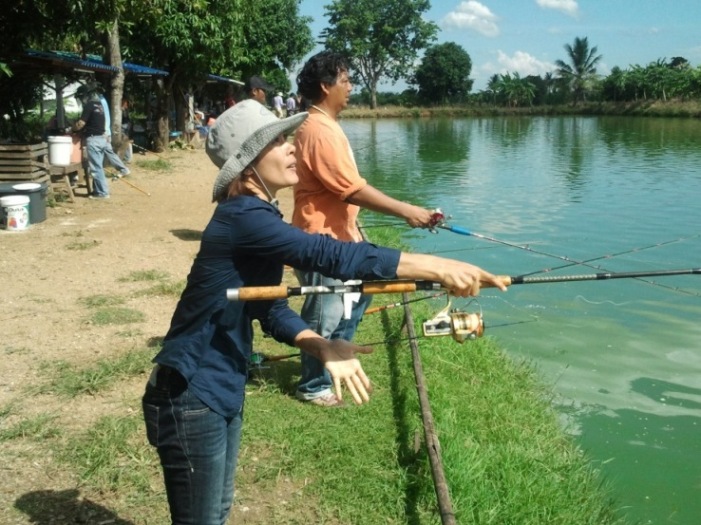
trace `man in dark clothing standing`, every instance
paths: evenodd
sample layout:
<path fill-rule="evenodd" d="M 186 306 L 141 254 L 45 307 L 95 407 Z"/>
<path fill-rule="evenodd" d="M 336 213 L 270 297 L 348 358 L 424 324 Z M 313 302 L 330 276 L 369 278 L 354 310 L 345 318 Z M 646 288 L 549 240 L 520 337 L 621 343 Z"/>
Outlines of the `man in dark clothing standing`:
<path fill-rule="evenodd" d="M 109 187 L 104 173 L 103 164 L 107 141 L 105 134 L 105 116 L 103 107 L 99 99 L 96 87 L 90 84 L 86 86 L 80 86 L 76 92 L 76 96 L 82 103 L 82 113 L 80 119 L 74 124 L 74 130 L 80 132 L 87 150 L 89 168 L 93 181 L 93 192 L 89 198 L 109 199 Z"/>

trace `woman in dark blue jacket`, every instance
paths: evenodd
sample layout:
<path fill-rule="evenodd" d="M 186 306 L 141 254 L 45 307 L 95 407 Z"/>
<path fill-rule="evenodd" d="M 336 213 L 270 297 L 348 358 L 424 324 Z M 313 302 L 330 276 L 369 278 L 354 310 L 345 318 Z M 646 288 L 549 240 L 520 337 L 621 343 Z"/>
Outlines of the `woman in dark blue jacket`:
<path fill-rule="evenodd" d="M 240 442 L 245 387 L 252 348 L 252 321 L 257 319 L 265 332 L 281 342 L 298 347 L 323 361 L 331 374 L 339 399 L 343 382 L 358 405 L 369 400 L 370 383 L 355 354 L 371 351 L 343 340 L 329 341 L 312 332 L 284 300 L 231 302 L 226 297 L 227 288 L 280 285 L 284 265 L 323 273 L 343 280 L 413 278 L 439 281 L 456 296 L 478 295 L 481 282 L 506 289 L 493 275 L 467 263 L 425 255 L 405 253 L 367 243 L 338 242 L 326 236 L 307 234 L 283 221 L 275 199 L 277 191 L 297 183 L 294 148 L 286 138 L 308 115 L 302 112 L 286 119 L 279 119 L 256 101 L 246 99 L 221 114 L 208 136 L 207 153 L 220 170 L 214 185 L 213 200 L 218 203 L 213 216 L 203 233 L 201 246 L 172 319 L 142 400 L 148 440 L 159 451 L 173 524 L 223 525 L 227 519 L 234 495 L 234 475 Z"/>

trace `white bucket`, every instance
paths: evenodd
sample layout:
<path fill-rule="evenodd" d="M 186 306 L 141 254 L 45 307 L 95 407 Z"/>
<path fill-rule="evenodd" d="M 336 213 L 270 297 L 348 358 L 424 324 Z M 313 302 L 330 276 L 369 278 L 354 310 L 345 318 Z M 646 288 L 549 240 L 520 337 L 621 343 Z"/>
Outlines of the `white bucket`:
<path fill-rule="evenodd" d="M 53 165 L 62 166 L 66 166 L 70 164 L 73 150 L 73 142 L 71 136 L 48 136 L 49 154 L 49 163 Z"/>
<path fill-rule="evenodd" d="M 23 195 L 13 195 L 0 197 L 0 207 L 2 210 L 2 227 L 7 230 L 14 231 L 19 231 L 24 230 L 28 227 L 30 222 L 29 217 L 29 206 L 30 200 L 29 196 Z"/>
<path fill-rule="evenodd" d="M 37 183 L 19 183 L 21 184 L 16 184 L 12 186 L 13 189 L 19 192 L 26 191 L 28 192 L 35 191 L 41 188 L 41 184 Z"/>

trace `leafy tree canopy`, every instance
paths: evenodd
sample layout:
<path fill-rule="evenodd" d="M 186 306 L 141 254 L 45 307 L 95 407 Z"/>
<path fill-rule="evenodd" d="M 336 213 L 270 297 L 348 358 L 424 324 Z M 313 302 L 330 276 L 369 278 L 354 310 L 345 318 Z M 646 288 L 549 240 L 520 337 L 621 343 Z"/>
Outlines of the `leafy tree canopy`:
<path fill-rule="evenodd" d="M 446 43 L 432 46 L 427 49 L 420 65 L 417 69 L 412 83 L 418 86 L 420 99 L 433 103 L 442 103 L 462 101 L 466 98 L 472 87 L 472 80 L 468 79 L 471 72 L 472 64 L 469 54 L 460 46 L 453 42 Z"/>
<path fill-rule="evenodd" d="M 331 4 L 325 7 L 330 26 L 322 31 L 322 38 L 327 48 L 343 53 L 348 57 L 355 74 L 372 95 L 371 107 L 376 107 L 377 84 L 384 78 L 394 82 L 407 76 L 410 72 L 419 52 L 435 39 L 438 28 L 435 23 L 425 21 L 421 16 L 431 8 L 428 0 L 333 0 Z"/>

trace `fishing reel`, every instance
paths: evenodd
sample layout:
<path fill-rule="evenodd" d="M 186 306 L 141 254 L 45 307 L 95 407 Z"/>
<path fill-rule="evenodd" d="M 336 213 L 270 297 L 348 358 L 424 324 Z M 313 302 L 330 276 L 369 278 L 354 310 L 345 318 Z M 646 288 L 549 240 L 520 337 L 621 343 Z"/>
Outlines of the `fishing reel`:
<path fill-rule="evenodd" d="M 435 316 L 431 319 L 426 321 L 422 324 L 423 330 L 423 335 L 427 337 L 451 335 L 455 341 L 462 343 L 468 340 L 474 340 L 484 335 L 484 323 L 482 313 L 473 313 L 463 312 L 455 309 L 451 310 L 451 304 L 449 304 Z"/>
<path fill-rule="evenodd" d="M 433 212 L 431 216 L 430 222 L 428 227 L 428 231 L 432 233 L 438 233 L 436 228 L 441 226 L 445 224 L 446 220 L 451 217 L 445 215 L 440 208 L 436 208 Z"/>

